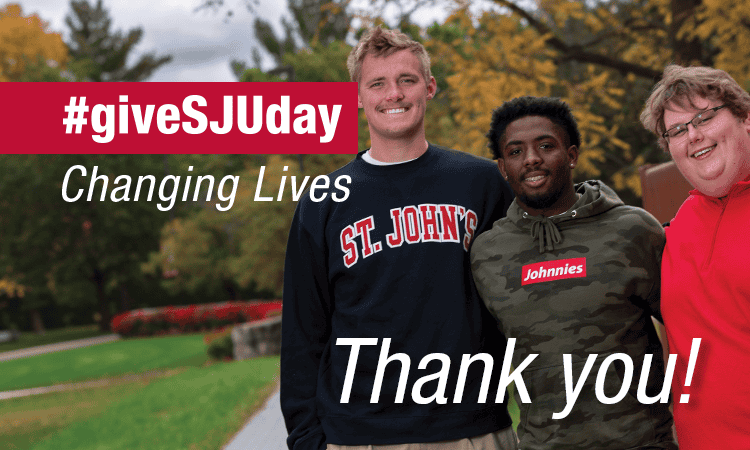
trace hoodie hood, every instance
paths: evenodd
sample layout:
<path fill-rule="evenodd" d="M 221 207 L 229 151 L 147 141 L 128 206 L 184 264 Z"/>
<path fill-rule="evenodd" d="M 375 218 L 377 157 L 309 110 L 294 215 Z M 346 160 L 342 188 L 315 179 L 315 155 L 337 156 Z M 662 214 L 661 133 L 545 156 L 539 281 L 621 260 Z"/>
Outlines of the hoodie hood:
<path fill-rule="evenodd" d="M 599 180 L 589 180 L 575 185 L 575 190 L 579 197 L 572 207 L 565 212 L 554 216 L 546 217 L 541 215 L 537 216 L 531 216 L 523 210 L 515 199 L 510 206 L 507 215 L 508 219 L 521 229 L 528 229 L 533 239 L 537 240 L 539 244 L 539 252 L 553 251 L 556 244 L 562 243 L 564 229 L 574 225 L 572 221 L 580 220 L 601 214 L 613 208 L 624 204 L 614 191 Z"/>

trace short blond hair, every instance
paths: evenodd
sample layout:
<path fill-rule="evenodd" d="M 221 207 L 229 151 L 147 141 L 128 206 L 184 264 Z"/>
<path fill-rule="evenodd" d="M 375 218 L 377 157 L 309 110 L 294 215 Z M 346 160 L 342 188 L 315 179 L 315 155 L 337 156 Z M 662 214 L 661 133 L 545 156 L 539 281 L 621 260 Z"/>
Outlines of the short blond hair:
<path fill-rule="evenodd" d="M 658 137 L 658 144 L 663 150 L 668 151 L 668 143 L 662 135 L 666 130 L 664 119 L 665 110 L 670 103 L 684 108 L 689 106 L 698 109 L 692 102 L 696 96 L 726 104 L 728 108 L 736 118 L 744 119 L 750 111 L 750 95 L 725 71 L 708 67 L 685 67 L 677 65 L 669 65 L 665 69 L 661 80 L 655 85 L 640 117 L 641 122 L 646 129 L 655 133 Z"/>
<path fill-rule="evenodd" d="M 412 39 L 407 35 L 397 30 L 388 30 L 378 26 L 369 29 L 363 34 L 358 43 L 352 50 L 349 55 L 347 61 L 347 65 L 350 75 L 351 81 L 359 82 L 361 78 L 361 72 L 363 61 L 368 54 L 377 57 L 382 57 L 389 56 L 398 51 L 407 49 L 417 56 L 421 66 L 424 79 L 428 84 L 431 78 L 430 61 L 428 53 L 422 44 Z"/>

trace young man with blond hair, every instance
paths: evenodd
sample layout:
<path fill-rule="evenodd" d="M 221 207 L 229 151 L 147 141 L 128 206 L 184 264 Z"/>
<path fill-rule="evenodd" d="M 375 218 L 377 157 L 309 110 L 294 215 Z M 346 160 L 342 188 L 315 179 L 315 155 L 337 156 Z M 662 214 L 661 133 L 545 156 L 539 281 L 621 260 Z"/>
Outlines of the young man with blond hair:
<path fill-rule="evenodd" d="M 680 449 L 737 449 L 750 447 L 750 384 L 747 379 L 750 368 L 750 283 L 747 278 L 750 265 L 750 154 L 750 95 L 726 72 L 708 67 L 685 67 L 670 65 L 665 69 L 662 79 L 656 84 L 641 116 L 643 125 L 658 136 L 659 145 L 670 154 L 680 172 L 694 188 L 666 229 L 666 243 L 662 263 L 662 310 L 670 352 L 677 354 L 677 364 L 673 379 L 674 419 Z"/>
<path fill-rule="evenodd" d="M 517 449 L 505 402 L 497 403 L 482 390 L 485 372 L 481 361 L 470 364 L 467 372 L 459 374 L 463 356 L 484 353 L 493 356 L 497 370 L 502 363 L 506 343 L 478 296 L 469 271 L 469 251 L 473 238 L 503 216 L 513 197 L 492 161 L 427 143 L 423 122 L 428 101 L 435 95 L 436 87 L 425 48 L 403 33 L 377 27 L 369 30 L 350 54 L 348 64 L 352 81 L 358 82 L 358 102 L 367 117 L 372 146 L 329 177 L 349 176 L 350 197 L 341 203 L 330 197 L 316 203 L 307 195 L 299 202 L 290 231 L 285 267 L 281 378 L 281 403 L 289 434 L 289 449 L 371 449 L 406 450 Z M 498 387 L 498 377 L 493 375 L 491 386 Z"/>

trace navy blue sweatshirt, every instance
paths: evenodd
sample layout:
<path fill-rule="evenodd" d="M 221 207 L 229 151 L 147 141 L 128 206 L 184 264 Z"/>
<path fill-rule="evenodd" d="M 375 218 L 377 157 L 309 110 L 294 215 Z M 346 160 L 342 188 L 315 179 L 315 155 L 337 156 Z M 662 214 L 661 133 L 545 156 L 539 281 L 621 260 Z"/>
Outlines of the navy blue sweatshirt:
<path fill-rule="evenodd" d="M 289 434 L 289 449 L 324 449 L 327 442 L 342 445 L 376 445 L 454 440 L 493 432 L 511 425 L 505 403 L 494 403 L 506 342 L 477 293 L 470 270 L 468 250 L 473 239 L 506 213 L 513 196 L 493 161 L 431 145 L 425 153 L 414 161 L 391 166 L 374 166 L 362 160 L 362 155 L 329 176 L 331 183 L 343 175 L 350 176 L 349 197 L 340 203 L 328 194 L 323 201 L 313 202 L 308 191 L 299 203 L 291 226 L 286 255 L 283 300 L 281 369 L 281 404 Z M 490 354 L 495 362 L 488 396 L 480 403 L 484 363 L 471 363 L 459 403 L 455 401 L 462 355 Z M 338 339 L 369 338 L 369 345 L 360 346 L 357 359 L 351 358 L 350 390 L 344 388 L 353 347 Z M 385 364 L 379 394 L 376 385 L 378 363 L 383 352 L 394 360 Z M 433 353 L 444 354 L 426 358 L 425 367 L 418 367 L 423 358 Z"/>

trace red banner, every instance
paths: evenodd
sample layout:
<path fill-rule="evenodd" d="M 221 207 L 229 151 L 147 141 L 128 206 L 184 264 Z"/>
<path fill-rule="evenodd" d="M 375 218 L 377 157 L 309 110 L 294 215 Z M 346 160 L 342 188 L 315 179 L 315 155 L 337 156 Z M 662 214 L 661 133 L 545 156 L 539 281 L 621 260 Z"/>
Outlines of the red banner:
<path fill-rule="evenodd" d="M 0 83 L 0 127 L 5 133 L 1 153 L 30 153 L 49 154 L 72 153 L 165 154 L 244 153 L 267 154 L 355 154 L 358 146 L 357 83 L 272 83 L 133 83 Z"/>

